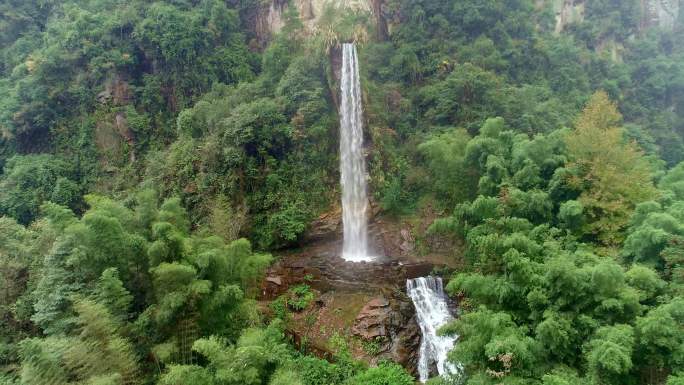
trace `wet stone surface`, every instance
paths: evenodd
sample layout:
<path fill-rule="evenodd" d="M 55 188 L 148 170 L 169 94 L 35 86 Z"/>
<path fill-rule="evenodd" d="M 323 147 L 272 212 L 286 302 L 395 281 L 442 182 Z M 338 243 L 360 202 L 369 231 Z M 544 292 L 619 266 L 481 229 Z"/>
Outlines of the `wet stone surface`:
<path fill-rule="evenodd" d="M 406 294 L 406 280 L 429 275 L 435 266 L 433 262 L 421 260 L 409 252 L 414 250 L 412 237 L 407 230 L 389 229 L 376 225 L 370 225 L 371 238 L 376 250 L 409 250 L 394 257 L 378 256 L 371 262 L 347 262 L 339 256 L 341 250 L 340 233 L 332 215 L 324 217 L 322 228 L 329 229 L 332 233 L 317 229 L 310 244 L 298 250 L 289 251 L 279 256 L 279 261 L 269 268 L 261 286 L 261 300 L 270 301 L 287 292 L 290 287 L 305 283 L 316 292 L 316 301 L 304 311 L 293 315 L 288 327 L 296 340 L 306 340 L 311 345 L 309 350 L 323 357 L 331 357 L 334 353 L 329 341 L 335 334 L 344 336 L 350 343 L 350 349 L 355 357 L 373 364 L 381 360 L 393 360 L 416 374 L 421 336 L 413 304 Z"/>

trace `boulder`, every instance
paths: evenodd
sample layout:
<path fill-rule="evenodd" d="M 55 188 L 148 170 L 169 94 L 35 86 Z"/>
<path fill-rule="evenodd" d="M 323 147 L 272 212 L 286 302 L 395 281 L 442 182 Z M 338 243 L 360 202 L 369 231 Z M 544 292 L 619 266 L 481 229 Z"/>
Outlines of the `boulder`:
<path fill-rule="evenodd" d="M 389 337 L 388 333 L 392 323 L 392 311 L 389 302 L 384 298 L 375 298 L 368 302 L 359 313 L 356 318 L 352 329 L 352 333 L 367 340 L 373 340 L 377 337 Z"/>

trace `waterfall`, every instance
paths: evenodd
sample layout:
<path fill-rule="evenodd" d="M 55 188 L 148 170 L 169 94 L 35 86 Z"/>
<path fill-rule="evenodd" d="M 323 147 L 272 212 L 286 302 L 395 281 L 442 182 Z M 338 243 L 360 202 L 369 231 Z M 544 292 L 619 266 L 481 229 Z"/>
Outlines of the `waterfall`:
<path fill-rule="evenodd" d="M 457 367 L 447 361 L 447 354 L 452 348 L 457 337 L 445 336 L 437 336 L 437 330 L 453 318 L 448 308 L 441 278 L 430 276 L 407 280 L 407 293 L 412 300 L 416 310 L 417 319 L 422 334 L 418 367 L 420 382 L 426 382 L 429 376 L 431 364 L 435 363 L 439 374 L 442 375 L 450 373 L 454 374 L 458 373 Z"/>
<path fill-rule="evenodd" d="M 356 47 L 353 43 L 343 44 L 343 61 L 341 79 L 340 136 L 340 160 L 343 227 L 344 235 L 342 256 L 345 260 L 354 262 L 367 261 L 372 259 L 368 254 L 367 227 L 367 213 L 368 205 L 366 181 L 366 170 L 363 149 L 362 105 Z"/>

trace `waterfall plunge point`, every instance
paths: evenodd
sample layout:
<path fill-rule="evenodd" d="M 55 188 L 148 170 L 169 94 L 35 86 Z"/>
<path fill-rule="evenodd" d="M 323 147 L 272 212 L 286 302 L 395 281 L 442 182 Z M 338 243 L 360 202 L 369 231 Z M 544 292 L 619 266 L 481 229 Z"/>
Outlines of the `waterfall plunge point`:
<path fill-rule="evenodd" d="M 368 207 L 365 160 L 363 153 L 363 113 L 358 64 L 356 46 L 351 43 L 345 43 L 343 47 L 343 60 L 341 78 L 340 135 L 340 164 L 342 199 L 342 211 L 344 236 L 342 256 L 346 261 L 355 262 L 369 261 L 373 260 L 368 251 L 367 213 Z"/>

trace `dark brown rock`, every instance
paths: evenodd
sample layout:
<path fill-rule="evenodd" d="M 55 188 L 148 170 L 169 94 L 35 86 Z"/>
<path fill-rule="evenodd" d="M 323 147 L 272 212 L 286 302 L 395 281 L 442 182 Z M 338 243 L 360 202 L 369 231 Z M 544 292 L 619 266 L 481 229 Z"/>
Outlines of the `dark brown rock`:
<path fill-rule="evenodd" d="M 419 357 L 420 338 L 421 338 L 419 327 L 416 320 L 415 314 L 408 319 L 393 338 L 387 356 L 394 361 L 409 369 L 414 375 L 417 371 L 417 365 Z"/>
<path fill-rule="evenodd" d="M 377 337 L 388 337 L 388 328 L 391 324 L 392 311 L 389 306 L 389 302 L 384 298 L 375 298 L 368 302 L 357 316 L 351 332 L 367 340 L 373 340 Z"/>
<path fill-rule="evenodd" d="M 413 307 L 408 298 L 402 295 L 395 295 L 388 299 L 383 296 L 370 299 L 356 317 L 352 331 L 354 335 L 369 341 L 381 342 L 380 353 L 374 360 L 387 359 L 398 363 L 413 371 L 417 365 L 420 340 L 420 332 L 416 321 Z"/>
<path fill-rule="evenodd" d="M 341 209 L 339 207 L 338 209 L 322 214 L 311 223 L 303 238 L 303 242 L 308 243 L 334 239 L 341 235 L 342 227 Z"/>

